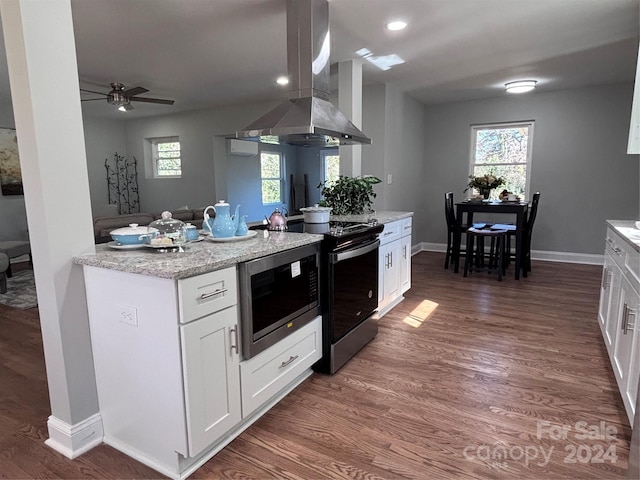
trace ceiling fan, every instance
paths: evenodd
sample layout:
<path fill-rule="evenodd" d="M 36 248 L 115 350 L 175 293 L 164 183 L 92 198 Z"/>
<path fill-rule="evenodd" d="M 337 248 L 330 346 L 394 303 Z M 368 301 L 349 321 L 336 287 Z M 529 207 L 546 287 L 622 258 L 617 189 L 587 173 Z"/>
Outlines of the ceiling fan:
<path fill-rule="evenodd" d="M 92 93 L 106 96 L 107 103 L 118 106 L 120 111 L 126 111 L 134 109 L 130 102 L 141 102 L 161 104 L 170 105 L 174 105 L 174 100 L 161 99 L 136 96 L 150 91 L 148 89 L 141 87 L 135 87 L 125 90 L 124 84 L 119 83 L 111 83 L 112 90 L 107 93 L 94 91 L 80 88 L 82 92 Z M 82 102 L 87 101 L 104 100 L 101 98 L 93 98 L 89 99 L 83 99 Z"/>

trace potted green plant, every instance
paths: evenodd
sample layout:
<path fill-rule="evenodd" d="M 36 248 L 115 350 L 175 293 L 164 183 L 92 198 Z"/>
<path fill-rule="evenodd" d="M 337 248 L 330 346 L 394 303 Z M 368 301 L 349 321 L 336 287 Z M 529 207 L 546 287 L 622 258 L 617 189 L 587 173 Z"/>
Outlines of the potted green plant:
<path fill-rule="evenodd" d="M 376 194 L 373 189 L 373 185 L 381 182 L 380 178 L 370 175 L 356 177 L 340 176 L 337 180 L 328 184 L 325 182 L 319 183 L 318 188 L 322 188 L 321 193 L 323 199 L 319 203 L 320 206 L 331 207 L 333 215 L 361 214 L 370 212 Z"/>

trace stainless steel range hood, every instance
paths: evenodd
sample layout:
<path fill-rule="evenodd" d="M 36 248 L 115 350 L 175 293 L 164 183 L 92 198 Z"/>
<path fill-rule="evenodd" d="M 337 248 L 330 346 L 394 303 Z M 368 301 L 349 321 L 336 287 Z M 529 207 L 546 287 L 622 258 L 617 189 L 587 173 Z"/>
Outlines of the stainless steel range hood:
<path fill-rule="evenodd" d="M 290 88 L 288 101 L 278 106 L 242 130 L 236 132 L 236 138 L 251 139 L 258 139 L 265 136 L 278 137 L 279 142 L 305 146 L 371 144 L 371 140 L 329 101 L 330 71 L 329 7 L 327 0 L 287 0 L 287 54 Z"/>

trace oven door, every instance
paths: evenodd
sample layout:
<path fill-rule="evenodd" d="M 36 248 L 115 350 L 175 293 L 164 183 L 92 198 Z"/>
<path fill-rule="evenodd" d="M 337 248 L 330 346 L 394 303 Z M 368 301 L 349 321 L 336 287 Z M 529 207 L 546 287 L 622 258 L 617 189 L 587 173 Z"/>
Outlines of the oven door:
<path fill-rule="evenodd" d="M 359 245 L 348 250 L 329 254 L 329 280 L 330 284 L 329 293 L 330 326 L 329 330 L 331 343 L 335 343 L 355 327 L 369 317 L 377 310 L 378 302 L 378 265 L 379 239 L 368 243 Z"/>

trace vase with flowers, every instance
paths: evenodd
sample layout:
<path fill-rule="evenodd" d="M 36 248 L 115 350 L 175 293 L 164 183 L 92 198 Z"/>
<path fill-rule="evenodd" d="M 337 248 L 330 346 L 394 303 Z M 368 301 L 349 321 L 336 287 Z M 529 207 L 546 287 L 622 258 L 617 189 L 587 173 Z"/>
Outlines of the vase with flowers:
<path fill-rule="evenodd" d="M 503 185 L 506 183 L 503 177 L 497 177 L 491 172 L 484 175 L 478 176 L 470 175 L 469 178 L 470 180 L 467 187 L 464 191 L 474 188 L 482 195 L 484 199 L 488 199 L 491 193 L 491 190 Z"/>

